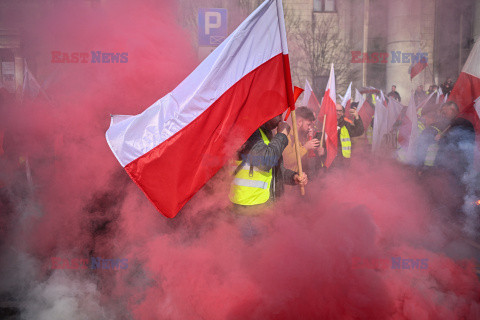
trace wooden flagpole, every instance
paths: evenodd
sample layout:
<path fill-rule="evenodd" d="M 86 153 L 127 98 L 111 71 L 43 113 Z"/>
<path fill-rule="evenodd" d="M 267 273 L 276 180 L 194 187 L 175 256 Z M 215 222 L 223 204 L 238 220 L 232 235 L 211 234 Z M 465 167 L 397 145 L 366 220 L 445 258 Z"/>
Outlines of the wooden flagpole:
<path fill-rule="evenodd" d="M 326 117 L 326 113 L 324 116 L 322 128 L 322 134 L 320 144 L 320 148 L 324 147 L 323 146 L 324 137 L 325 133 L 325 127 Z"/>
<path fill-rule="evenodd" d="M 303 174 L 301 159 L 299 147 L 299 141 L 297 128 L 296 115 L 295 110 L 291 110 L 292 122 L 292 128 L 294 136 L 294 140 L 298 170 L 298 174 L 301 175 Z M 303 185 L 300 185 L 300 187 L 301 195 L 304 196 L 305 194 L 305 189 Z"/>

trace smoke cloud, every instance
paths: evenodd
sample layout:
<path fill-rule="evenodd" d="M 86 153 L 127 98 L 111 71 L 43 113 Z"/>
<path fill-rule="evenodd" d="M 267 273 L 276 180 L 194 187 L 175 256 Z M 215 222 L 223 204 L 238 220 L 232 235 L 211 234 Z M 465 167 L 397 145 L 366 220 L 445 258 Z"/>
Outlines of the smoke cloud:
<path fill-rule="evenodd" d="M 292 186 L 278 203 L 260 216 L 239 216 L 233 213 L 228 202 L 229 173 L 223 169 L 190 201 L 176 218 L 169 220 L 158 213 L 123 170 L 109 149 L 104 136 L 111 114 L 137 114 L 174 88 L 198 63 L 189 34 L 178 25 L 176 1 L 130 1 L 105 2 L 98 9 L 67 1 L 43 6 L 33 15 L 14 5 L 9 8 L 9 25 L 19 28 L 23 38 L 31 39 L 24 51 L 27 64 L 45 86 L 46 97 L 42 93 L 33 101 L 27 96 L 22 103 L 4 100 L 1 108 L 0 125 L 5 131 L 5 153 L 0 159 L 0 240 L 0 294 L 4 315 L 22 319 L 227 319 L 356 318 L 383 319 L 419 318 L 480 319 L 480 286 L 469 244 L 464 241 L 461 223 L 452 217 L 451 209 L 436 210 L 427 184 L 409 168 L 387 162 L 356 161 L 348 171 L 334 172 L 310 183 L 303 199 Z M 53 50 L 69 54 L 87 52 L 128 53 L 128 63 L 51 63 Z M 114 269 L 91 269 L 93 258 L 128 262 Z M 463 194 L 457 195 L 446 182 L 438 187 L 451 202 L 463 204 Z"/>

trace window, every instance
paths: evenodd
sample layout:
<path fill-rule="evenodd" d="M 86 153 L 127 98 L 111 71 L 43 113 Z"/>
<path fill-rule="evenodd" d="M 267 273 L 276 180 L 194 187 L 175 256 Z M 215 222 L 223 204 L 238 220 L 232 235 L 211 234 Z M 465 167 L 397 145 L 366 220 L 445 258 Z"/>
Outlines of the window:
<path fill-rule="evenodd" d="M 324 11 L 329 12 L 334 12 L 335 10 L 335 0 L 324 0 L 325 8 L 324 6 Z"/>
<path fill-rule="evenodd" d="M 336 11 L 335 0 L 314 0 L 313 3 L 313 8 L 314 12 L 334 12 Z"/>
<path fill-rule="evenodd" d="M 0 72 L 1 76 L 0 80 L 0 85 L 4 87 L 7 91 L 11 92 L 15 92 L 16 85 L 15 72 L 15 61 L 14 54 L 12 50 L 7 48 L 0 48 Z"/>

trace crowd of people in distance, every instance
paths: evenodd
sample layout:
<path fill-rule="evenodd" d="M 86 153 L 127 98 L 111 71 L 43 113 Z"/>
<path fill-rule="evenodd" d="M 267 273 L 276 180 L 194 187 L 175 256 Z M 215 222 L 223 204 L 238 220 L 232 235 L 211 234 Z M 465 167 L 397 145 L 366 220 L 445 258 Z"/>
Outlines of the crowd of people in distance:
<path fill-rule="evenodd" d="M 303 173 L 299 173 L 293 133 L 289 125 L 278 116 L 267 122 L 253 134 L 238 152 L 236 167 L 231 192 L 231 200 L 235 207 L 247 209 L 268 204 L 280 196 L 284 190 L 284 184 L 292 185 L 299 184 L 305 186 L 309 179 L 315 179 L 334 170 L 348 168 L 352 157 L 364 157 L 365 153 L 355 149 L 371 148 L 374 122 L 373 117 L 366 122 L 371 124 L 368 128 L 364 128 L 364 123 L 357 111 L 358 102 L 353 102 L 348 109 L 348 115 L 340 103 L 336 105 L 338 145 L 335 160 L 326 168 L 325 159 L 328 153 L 325 144 L 325 135 L 322 131 L 322 123 L 314 112 L 305 106 L 296 107 L 296 122 L 299 144 L 299 151 Z M 460 179 L 464 173 L 471 169 L 474 160 L 475 134 L 473 125 L 466 119 L 459 117 L 459 107 L 455 102 L 447 99 L 454 85 L 452 79 L 448 78 L 441 86 L 431 85 L 426 92 L 422 84 L 418 86 L 413 96 L 417 110 L 418 134 L 415 146 L 415 157 L 407 163 L 420 175 L 437 170 L 446 170 Z M 401 144 L 396 141 L 402 138 L 399 132 L 402 122 L 407 120 L 405 114 L 407 106 L 403 107 L 392 130 L 388 132 L 389 140 L 388 145 L 382 146 L 387 153 L 399 161 L 406 163 L 401 154 Z M 385 104 L 391 99 L 402 102 L 400 94 L 393 85 L 385 100 Z M 366 97 L 374 109 L 381 93 Z M 247 159 L 256 159 L 255 163 Z"/>

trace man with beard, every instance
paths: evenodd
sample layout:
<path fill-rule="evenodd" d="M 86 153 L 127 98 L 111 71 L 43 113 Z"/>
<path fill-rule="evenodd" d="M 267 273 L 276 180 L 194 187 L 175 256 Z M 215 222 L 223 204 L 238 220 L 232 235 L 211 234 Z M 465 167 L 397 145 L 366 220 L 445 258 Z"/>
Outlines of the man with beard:
<path fill-rule="evenodd" d="M 316 164 L 319 159 L 316 151 L 321 143 L 318 138 L 313 137 L 314 123 L 316 119 L 314 113 L 306 107 L 298 107 L 296 110 L 296 115 L 298 132 L 299 142 L 299 151 L 302 163 L 302 169 L 310 178 L 314 177 L 317 171 Z M 297 161 L 294 141 L 293 132 L 288 135 L 289 143 L 284 152 L 285 167 L 295 170 L 298 170 L 298 166 Z"/>
<path fill-rule="evenodd" d="M 281 121 L 281 115 L 278 115 L 264 124 L 252 134 L 245 144 L 237 151 L 237 159 L 233 173 L 234 179 L 231 187 L 230 196 L 230 200 L 234 205 L 234 209 L 239 213 L 252 214 L 259 213 L 274 200 L 283 194 L 285 184 L 293 185 L 297 184 L 306 185 L 308 181 L 306 173 L 300 175 L 296 172 L 284 168 L 282 154 L 288 143 L 287 135 L 289 134 L 290 128 L 286 122 Z M 276 127 L 277 131 L 274 136 L 272 132 Z"/>

